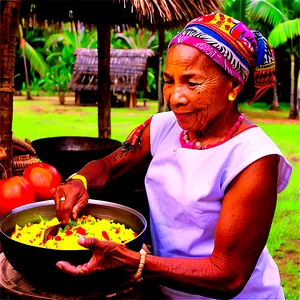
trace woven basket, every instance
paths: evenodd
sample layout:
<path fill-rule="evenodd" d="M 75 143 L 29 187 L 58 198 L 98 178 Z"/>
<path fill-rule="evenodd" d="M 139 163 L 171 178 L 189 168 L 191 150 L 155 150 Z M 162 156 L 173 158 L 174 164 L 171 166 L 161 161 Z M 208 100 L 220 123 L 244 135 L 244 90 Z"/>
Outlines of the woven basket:
<path fill-rule="evenodd" d="M 17 148 L 20 151 L 24 153 L 25 154 L 14 155 L 13 157 L 13 161 L 12 168 L 13 176 L 22 176 L 24 172 L 25 169 L 30 165 L 39 161 L 37 157 L 36 153 L 33 147 L 27 142 L 22 140 L 15 137 L 12 138 L 13 143 L 13 147 Z"/>

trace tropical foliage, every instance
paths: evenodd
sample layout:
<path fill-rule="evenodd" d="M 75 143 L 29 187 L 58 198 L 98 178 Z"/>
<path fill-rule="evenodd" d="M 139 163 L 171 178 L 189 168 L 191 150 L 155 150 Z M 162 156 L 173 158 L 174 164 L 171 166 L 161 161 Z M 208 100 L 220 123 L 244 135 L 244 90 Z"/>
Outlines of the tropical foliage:
<path fill-rule="evenodd" d="M 74 22 L 69 23 L 63 24 L 63 29 L 62 33 L 51 34 L 45 43 L 45 49 L 47 56 L 46 61 L 50 67 L 48 73 L 46 74 L 45 85 L 47 89 L 57 93 L 61 96 L 60 101 L 62 105 L 64 102 L 64 93 L 68 91 L 68 84 L 71 78 L 72 70 L 75 61 L 74 50 L 78 48 L 97 48 L 97 33 L 95 28 L 91 31 L 87 31 L 81 22 L 76 26 Z"/>
<path fill-rule="evenodd" d="M 136 28 L 132 27 L 114 35 L 114 39 L 120 39 L 124 42 L 121 44 L 122 48 L 133 49 L 150 49 L 155 50 L 157 47 L 157 39 L 155 34 L 151 33 L 151 32 L 140 28 Z"/>
<path fill-rule="evenodd" d="M 158 40 L 157 35 L 147 30 L 139 28 L 132 27 L 122 30 L 124 31 L 116 33 L 111 36 L 111 40 L 112 48 L 133 49 L 151 49 L 155 52 L 158 47 Z M 156 81 L 157 72 L 154 68 L 150 67 L 147 71 L 148 92 L 150 93 L 152 90 L 156 90 L 157 86 Z M 141 96 L 143 98 L 143 91 Z"/>
<path fill-rule="evenodd" d="M 297 103 L 300 99 L 297 98 L 296 85 L 298 76 L 298 72 L 295 68 L 295 59 L 299 60 L 300 22 L 300 18 L 298 18 L 300 10 L 300 0 L 294 0 L 286 1 L 280 0 L 250 0 L 250 1 L 246 9 L 248 18 L 252 23 L 259 24 L 263 23 L 269 25 L 271 29 L 268 33 L 268 42 L 273 48 L 277 48 L 278 46 L 283 45 L 288 53 L 289 53 L 291 65 L 290 70 L 291 81 L 290 96 L 290 118 L 299 118 L 299 103 Z"/>
<path fill-rule="evenodd" d="M 33 76 L 33 78 L 37 78 L 35 76 L 36 72 L 40 77 L 44 77 L 47 72 L 48 68 L 47 64 L 45 63 L 43 55 L 44 51 L 40 46 L 41 43 L 43 45 L 45 40 L 43 36 L 41 36 L 41 30 L 38 29 L 34 30 L 30 30 L 26 29 L 24 34 L 24 32 L 22 24 L 19 24 L 19 32 L 18 46 L 16 49 L 16 66 L 18 66 L 19 61 L 23 65 L 26 84 L 25 84 L 27 96 L 27 99 L 31 99 L 30 91 L 29 72 L 27 66 L 27 61 L 29 62 L 30 68 L 30 72 Z M 17 73 L 20 70 L 16 67 Z"/>
<path fill-rule="evenodd" d="M 275 49 L 275 53 L 277 53 L 277 49 L 284 49 L 289 55 L 289 59 L 291 63 L 290 70 L 291 83 L 290 84 L 290 118 L 296 118 L 299 114 L 297 100 L 296 84 L 298 75 L 298 71 L 295 67 L 295 60 L 300 58 L 299 51 L 300 19 L 298 18 L 300 10 L 300 0 L 291 0 L 287 1 L 283 0 L 224 0 L 224 9 L 226 13 L 246 23 L 250 28 L 254 28 L 262 32 L 267 38 L 270 45 Z M 277 84 L 278 80 L 276 80 L 276 84 L 274 88 L 274 94 L 271 108 L 279 109 L 277 90 Z M 276 61 L 279 61 L 278 56 Z"/>
<path fill-rule="evenodd" d="M 26 38 L 23 37 L 23 30 L 20 24 L 20 50 L 17 50 L 17 57 L 22 57 L 24 60 L 24 70 L 26 81 L 27 99 L 30 99 L 30 89 L 34 89 L 38 92 L 40 89 L 64 95 L 68 90 L 68 84 L 71 78 L 72 69 L 75 61 L 74 52 L 76 48 L 97 48 L 97 34 L 96 29 L 87 30 L 81 23 L 70 22 L 61 24 L 62 32 L 54 32 L 50 29 L 44 30 L 33 28 L 26 28 Z M 27 69 L 27 60 L 31 69 L 29 75 Z M 34 45 L 38 43 L 38 47 L 34 47 L 30 43 Z M 63 104 L 63 96 L 62 101 Z"/>

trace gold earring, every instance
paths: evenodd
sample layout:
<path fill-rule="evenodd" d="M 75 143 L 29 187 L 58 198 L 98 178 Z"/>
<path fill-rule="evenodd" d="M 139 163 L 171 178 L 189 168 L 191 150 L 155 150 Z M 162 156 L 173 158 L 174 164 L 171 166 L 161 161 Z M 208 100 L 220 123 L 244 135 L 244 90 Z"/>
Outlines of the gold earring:
<path fill-rule="evenodd" d="M 230 101 L 234 101 L 235 99 L 235 97 L 231 94 L 229 94 L 228 99 Z"/>

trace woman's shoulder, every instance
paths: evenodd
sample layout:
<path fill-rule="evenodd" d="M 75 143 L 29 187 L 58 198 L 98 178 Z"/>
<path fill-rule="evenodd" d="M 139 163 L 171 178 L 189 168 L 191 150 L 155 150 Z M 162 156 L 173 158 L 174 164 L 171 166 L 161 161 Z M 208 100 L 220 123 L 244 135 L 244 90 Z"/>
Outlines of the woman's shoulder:
<path fill-rule="evenodd" d="M 279 164 L 278 168 L 279 172 L 278 181 L 278 192 L 281 192 L 287 185 L 292 171 L 292 167 L 276 143 L 272 139 L 272 138 L 265 133 L 259 126 L 252 126 L 245 129 L 229 141 L 228 145 L 226 145 L 228 150 L 227 154 L 231 162 L 233 157 L 237 158 L 236 161 L 236 170 L 241 170 L 255 161 L 263 157 L 270 155 L 278 155 L 279 159 Z"/>
<path fill-rule="evenodd" d="M 167 111 L 169 112 L 163 112 L 157 113 L 153 115 L 153 120 L 156 122 L 164 122 L 168 123 L 169 122 L 173 123 L 176 122 L 176 118 L 173 112 L 171 111 Z"/>
<path fill-rule="evenodd" d="M 150 132 L 150 138 L 152 155 L 155 155 L 154 154 L 159 146 L 167 140 L 168 140 L 168 144 L 174 142 L 178 140 L 179 133 L 178 133 L 180 129 L 178 125 L 177 120 L 173 112 L 169 111 L 171 112 L 163 112 L 153 115 L 151 123 Z"/>
<path fill-rule="evenodd" d="M 177 125 L 177 120 L 173 112 L 171 111 L 167 112 L 163 112 L 159 113 L 153 115 L 151 123 L 151 131 L 154 132 L 158 131 L 160 132 L 169 131 L 176 123 Z"/>

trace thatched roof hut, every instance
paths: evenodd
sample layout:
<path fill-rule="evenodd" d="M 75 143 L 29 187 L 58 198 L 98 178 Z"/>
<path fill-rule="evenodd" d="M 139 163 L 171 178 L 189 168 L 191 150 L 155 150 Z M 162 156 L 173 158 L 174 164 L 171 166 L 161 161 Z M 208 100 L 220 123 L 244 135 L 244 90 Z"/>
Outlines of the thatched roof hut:
<path fill-rule="evenodd" d="M 87 24 L 97 24 L 98 42 L 98 91 L 99 95 L 98 110 L 98 137 L 110 137 L 111 132 L 110 115 L 110 92 L 109 88 L 110 74 L 109 68 L 110 64 L 110 30 L 112 25 L 120 25 L 124 24 L 133 25 L 138 24 L 142 27 L 159 31 L 159 43 L 158 54 L 161 59 L 164 45 L 164 29 L 180 27 L 195 17 L 218 10 L 222 7 L 222 0 L 114 0 L 90 0 L 80 1 L 66 0 L 62 1 L 52 0 L 7 0 L 2 3 L 0 19 L 1 27 L 0 58 L 6 63 L 1 64 L 0 75 L 0 116 L 1 122 L 0 145 L 7 153 L 7 158 L 2 162 L 9 175 L 11 175 L 12 155 L 12 126 L 14 66 L 15 60 L 14 55 L 15 49 L 16 32 L 20 18 L 31 19 L 33 24 L 46 20 L 51 21 L 65 22 L 72 20 L 79 20 Z M 160 59 L 159 74 L 161 70 L 162 60 Z M 162 95 L 159 85 L 159 95 Z"/>
<path fill-rule="evenodd" d="M 142 79 L 145 85 L 145 76 L 147 71 L 148 59 L 149 57 L 154 56 L 154 52 L 150 49 L 110 49 L 110 75 L 111 81 L 110 90 L 114 92 L 127 93 L 135 93 L 139 84 L 140 84 Z M 87 91 L 96 91 L 98 87 L 98 53 L 97 49 L 85 49 L 79 48 L 74 51 L 76 58 L 73 70 L 72 78 L 69 84 L 69 89 L 74 92 Z"/>
<path fill-rule="evenodd" d="M 70 21 L 71 16 L 75 21 L 79 20 L 87 24 L 97 24 L 101 19 L 102 15 L 105 16 L 111 25 L 134 25 L 138 24 L 144 28 L 155 31 L 159 29 L 168 29 L 178 27 L 183 25 L 188 21 L 202 14 L 206 14 L 220 9 L 222 0 L 76 0 L 78 1 L 70 0 L 59 1 L 55 0 L 22 0 L 21 11 L 20 10 L 21 17 L 25 17 L 27 20 L 34 15 L 34 22 L 43 23 L 45 20 L 58 22 L 63 21 Z"/>

